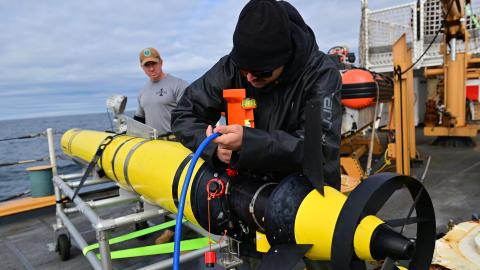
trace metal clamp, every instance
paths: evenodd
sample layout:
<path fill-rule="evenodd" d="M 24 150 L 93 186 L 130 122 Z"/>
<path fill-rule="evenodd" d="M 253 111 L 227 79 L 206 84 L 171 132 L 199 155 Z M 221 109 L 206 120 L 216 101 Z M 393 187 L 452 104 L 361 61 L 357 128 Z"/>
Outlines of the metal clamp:
<path fill-rule="evenodd" d="M 251 214 L 254 221 L 257 226 L 263 231 L 265 231 L 256 218 L 254 212 L 254 206 L 257 198 L 261 191 L 268 186 L 272 185 L 276 185 L 276 183 L 270 182 L 263 185 L 258 189 L 257 190 L 252 198 L 252 199 L 249 205 L 249 213 Z"/>

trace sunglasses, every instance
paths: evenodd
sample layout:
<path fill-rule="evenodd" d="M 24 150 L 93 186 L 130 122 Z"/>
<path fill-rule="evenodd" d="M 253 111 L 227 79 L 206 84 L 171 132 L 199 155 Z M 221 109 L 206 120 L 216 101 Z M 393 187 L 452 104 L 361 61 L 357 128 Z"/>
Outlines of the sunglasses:
<path fill-rule="evenodd" d="M 246 77 L 249 73 L 250 74 L 255 77 L 260 78 L 267 78 L 272 76 L 273 72 L 273 70 L 255 71 L 248 70 L 244 69 L 240 69 L 240 73 L 241 75 Z"/>

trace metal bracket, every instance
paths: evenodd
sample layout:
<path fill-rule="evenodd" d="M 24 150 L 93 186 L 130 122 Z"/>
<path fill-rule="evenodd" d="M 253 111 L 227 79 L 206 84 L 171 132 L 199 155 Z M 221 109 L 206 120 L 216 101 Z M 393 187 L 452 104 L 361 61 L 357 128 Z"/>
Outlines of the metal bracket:
<path fill-rule="evenodd" d="M 221 259 L 219 260 L 219 264 L 221 264 L 225 269 L 229 269 L 234 268 L 244 263 L 242 259 L 240 259 L 240 242 L 232 238 L 225 236 L 226 237 L 225 241 L 229 244 L 228 245 L 220 250 L 220 252 L 222 255 Z"/>
<path fill-rule="evenodd" d="M 249 205 L 249 212 L 251 215 L 256 225 L 263 231 L 265 231 L 265 230 L 258 221 L 255 216 L 254 209 L 255 203 L 258 196 L 265 187 L 272 185 L 276 185 L 276 183 L 271 182 L 263 185 L 259 188 L 257 190 L 252 198 L 252 199 Z"/>
<path fill-rule="evenodd" d="M 126 135 L 131 136 L 149 139 L 154 139 L 158 138 L 158 131 L 154 128 L 147 125 L 139 122 L 123 114 L 118 114 L 114 116 L 114 120 L 115 132 L 121 133 L 126 131 Z"/>

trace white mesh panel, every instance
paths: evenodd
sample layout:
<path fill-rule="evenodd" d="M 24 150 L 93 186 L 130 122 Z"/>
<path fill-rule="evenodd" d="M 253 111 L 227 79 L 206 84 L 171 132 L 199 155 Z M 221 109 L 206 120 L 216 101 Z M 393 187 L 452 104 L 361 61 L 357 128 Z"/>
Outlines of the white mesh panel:
<path fill-rule="evenodd" d="M 441 25 L 443 18 L 440 0 L 424 0 L 421 11 L 420 18 L 417 18 L 416 6 L 416 2 L 379 10 L 370 10 L 368 13 L 368 19 L 367 44 L 360 44 L 360 47 L 366 46 L 368 51 L 368 63 L 367 67 L 378 72 L 385 72 L 393 70 L 392 63 L 392 44 L 404 33 L 406 33 L 407 43 L 409 47 L 413 49 L 412 62 L 418 59 L 428 46 Z M 443 57 L 439 52 L 440 45 L 443 41 L 443 34 L 441 32 L 435 42 L 419 63 L 415 67 L 416 69 L 427 66 L 441 65 L 443 61 Z M 479 29 L 475 29 L 470 16 L 467 16 L 467 28 L 470 34 L 470 41 L 468 53 L 480 53 L 480 34 Z M 417 39 L 417 25 L 416 20 L 423 18 L 423 24 L 420 28 L 420 39 Z M 480 14 L 480 4 L 473 2 L 473 14 Z M 457 44 L 457 50 L 464 50 L 464 45 L 459 42 Z"/>

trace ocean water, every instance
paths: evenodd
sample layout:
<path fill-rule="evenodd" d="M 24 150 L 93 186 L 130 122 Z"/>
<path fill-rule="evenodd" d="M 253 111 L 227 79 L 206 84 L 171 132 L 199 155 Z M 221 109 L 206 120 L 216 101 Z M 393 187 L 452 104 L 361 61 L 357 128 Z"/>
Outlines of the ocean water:
<path fill-rule="evenodd" d="M 18 137 L 41 132 L 46 131 L 47 128 L 52 128 L 57 134 L 55 134 L 55 144 L 56 152 L 59 157 L 57 160 L 58 170 L 61 174 L 74 172 L 80 169 L 77 165 L 63 155 L 60 149 L 60 143 L 61 133 L 72 128 L 77 128 L 99 130 L 111 130 L 111 122 L 106 112 L 101 114 L 92 114 L 28 119 L 10 120 L 0 121 L 0 139 Z M 0 141 L 0 164 L 48 157 L 48 144 L 46 135 L 34 138 L 4 141 Z M 30 190 L 30 183 L 26 169 L 29 167 L 49 164 L 48 160 L 39 162 L 12 166 L 0 166 L 0 201 L 10 197 Z"/>

